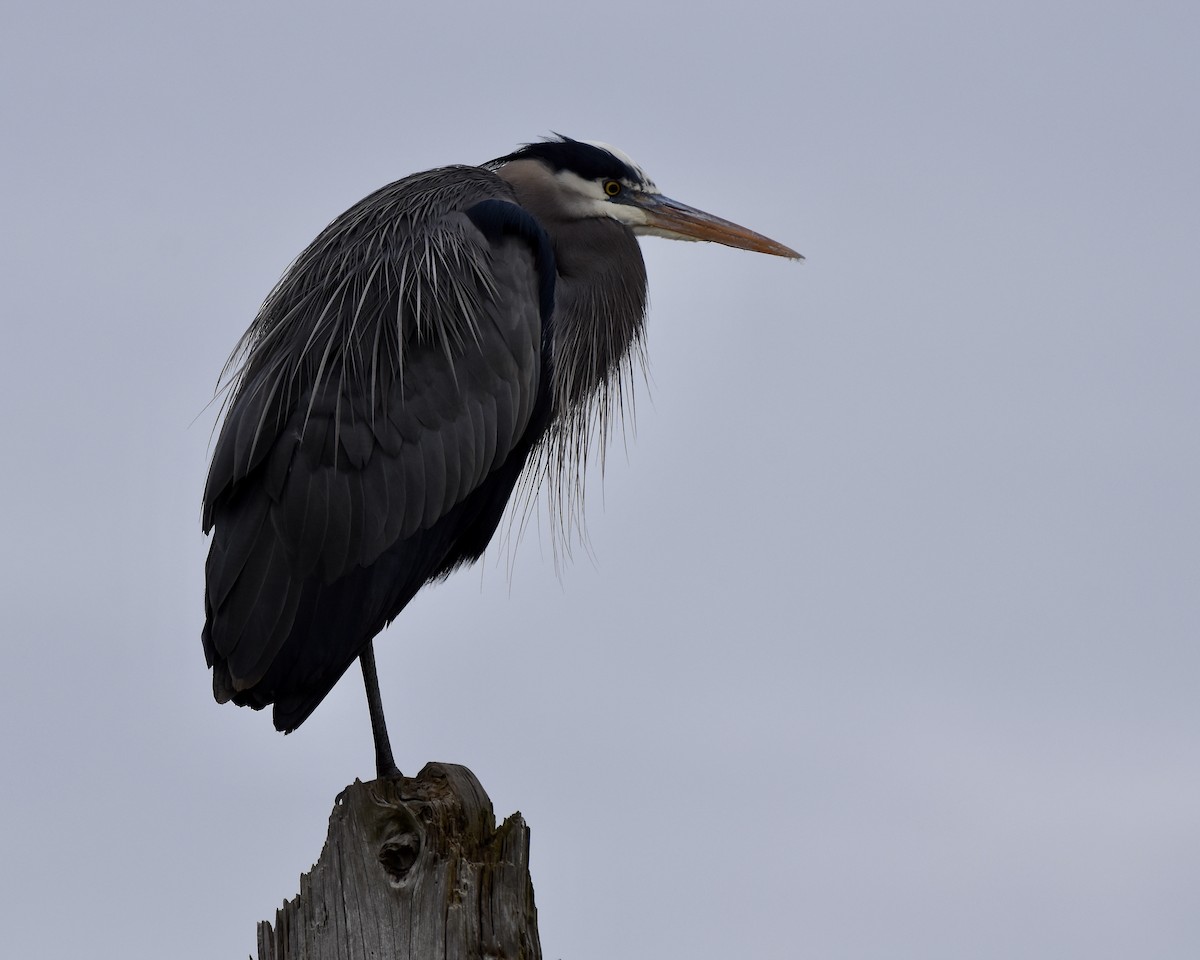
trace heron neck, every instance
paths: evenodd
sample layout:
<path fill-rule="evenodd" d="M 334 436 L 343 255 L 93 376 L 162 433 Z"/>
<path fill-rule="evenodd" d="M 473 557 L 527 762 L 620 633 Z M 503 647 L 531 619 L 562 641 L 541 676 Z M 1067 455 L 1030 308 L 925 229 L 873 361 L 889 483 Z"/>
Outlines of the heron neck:
<path fill-rule="evenodd" d="M 555 399 L 573 405 L 585 402 L 610 385 L 642 342 L 647 303 L 647 279 L 641 251 L 631 231 L 614 221 L 589 220 L 547 225 L 555 249 L 556 273 L 554 325 Z"/>
<path fill-rule="evenodd" d="M 565 214 L 566 207 L 555 193 L 556 185 L 536 161 L 520 160 L 507 164 L 497 172 L 512 188 L 520 205 L 535 217 L 552 240 L 556 265 L 554 325 L 555 403 L 561 413 L 618 389 L 621 373 L 628 368 L 631 356 L 641 349 L 647 304 L 647 276 L 640 248 L 630 228 L 608 218 L 573 218 Z"/>

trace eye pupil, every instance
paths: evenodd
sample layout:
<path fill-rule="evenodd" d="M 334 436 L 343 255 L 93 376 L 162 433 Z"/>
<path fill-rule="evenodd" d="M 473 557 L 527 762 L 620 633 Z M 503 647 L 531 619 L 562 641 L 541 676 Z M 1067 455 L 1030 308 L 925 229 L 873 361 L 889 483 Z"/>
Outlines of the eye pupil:
<path fill-rule="evenodd" d="M 607 180 L 604 185 L 604 189 L 607 195 L 611 197 L 619 194 L 622 190 L 622 186 L 617 180 Z"/>

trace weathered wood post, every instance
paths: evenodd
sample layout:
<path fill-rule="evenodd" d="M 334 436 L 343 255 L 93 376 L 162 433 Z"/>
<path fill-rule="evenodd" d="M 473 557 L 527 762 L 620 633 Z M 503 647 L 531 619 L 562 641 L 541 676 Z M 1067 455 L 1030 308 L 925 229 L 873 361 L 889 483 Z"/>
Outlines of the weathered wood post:
<path fill-rule="evenodd" d="M 258 928 L 258 960 L 485 960 L 541 960 L 533 891 L 528 868 L 529 830 L 519 812 L 512 815 L 497 829 L 491 802 L 472 772 L 460 765 L 430 763 L 415 777 L 353 783 L 337 797 L 320 859 L 300 880 L 300 894 L 277 911 L 275 925 L 263 920 Z"/>

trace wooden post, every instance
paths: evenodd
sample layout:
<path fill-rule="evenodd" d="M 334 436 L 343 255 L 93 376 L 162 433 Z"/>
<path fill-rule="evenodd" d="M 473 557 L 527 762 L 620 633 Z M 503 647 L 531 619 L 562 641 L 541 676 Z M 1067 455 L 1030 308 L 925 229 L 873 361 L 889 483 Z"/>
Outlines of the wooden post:
<path fill-rule="evenodd" d="M 448 957 L 457 960 L 541 960 L 533 890 L 528 870 L 529 828 L 516 812 L 497 829 L 491 802 L 474 775 L 461 765 L 430 763 L 415 777 L 352 783 L 336 799 L 324 848 L 312 870 L 300 878 L 300 894 L 277 911 L 275 926 L 265 920 L 258 925 L 258 960 L 431 960 Z"/>

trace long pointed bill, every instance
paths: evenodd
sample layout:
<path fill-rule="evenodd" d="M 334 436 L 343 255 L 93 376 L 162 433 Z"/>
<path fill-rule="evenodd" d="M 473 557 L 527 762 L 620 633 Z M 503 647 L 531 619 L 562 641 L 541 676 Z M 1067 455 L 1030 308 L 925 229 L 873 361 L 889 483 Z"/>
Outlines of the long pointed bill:
<path fill-rule="evenodd" d="M 636 232 L 667 237 L 673 239 L 695 241 L 710 241 L 741 249 L 799 260 L 805 259 L 802 255 L 786 246 L 739 225 L 658 194 L 641 194 L 631 203 L 646 212 L 646 224 L 635 227 Z"/>

